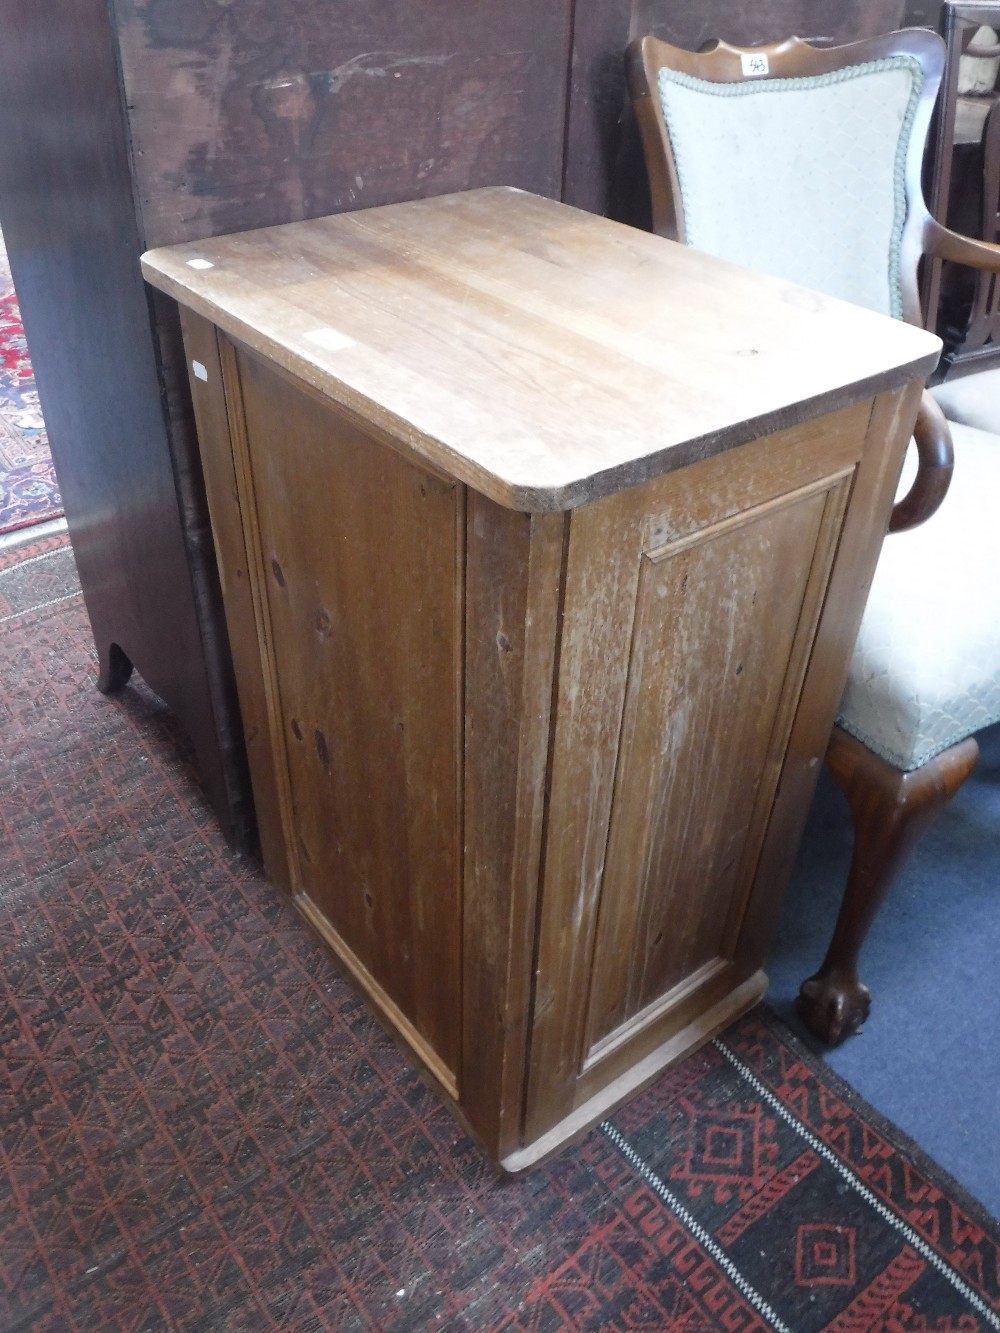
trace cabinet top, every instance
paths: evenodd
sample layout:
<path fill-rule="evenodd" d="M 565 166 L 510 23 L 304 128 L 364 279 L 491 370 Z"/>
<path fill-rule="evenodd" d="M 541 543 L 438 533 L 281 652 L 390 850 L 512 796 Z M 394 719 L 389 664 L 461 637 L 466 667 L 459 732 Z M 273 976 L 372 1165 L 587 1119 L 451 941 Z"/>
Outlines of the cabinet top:
<path fill-rule="evenodd" d="M 567 509 L 929 374 L 941 344 L 926 332 L 597 216 L 513 189 L 496 187 L 316 219 L 154 250 L 142 257 L 148 282 L 408 448 L 426 463 L 511 508 L 534 512 Z"/>

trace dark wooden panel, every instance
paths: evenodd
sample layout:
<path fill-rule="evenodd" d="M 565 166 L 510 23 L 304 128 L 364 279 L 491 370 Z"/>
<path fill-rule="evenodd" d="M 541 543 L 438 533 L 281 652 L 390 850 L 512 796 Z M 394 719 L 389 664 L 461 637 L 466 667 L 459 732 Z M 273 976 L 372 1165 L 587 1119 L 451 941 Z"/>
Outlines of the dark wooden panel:
<path fill-rule="evenodd" d="M 621 203 L 613 207 L 612 184 L 622 179 L 619 156 L 623 149 L 623 121 L 627 100 L 624 72 L 624 52 L 630 38 L 634 0 L 575 0 L 572 76 L 568 94 L 567 138 L 563 196 L 565 201 L 595 213 L 621 215 Z M 641 153 L 637 165 L 642 166 Z"/>
<path fill-rule="evenodd" d="M 695 51 L 714 37 L 745 45 L 770 42 L 793 35 L 826 43 L 840 43 L 895 30 L 902 22 L 905 0 L 767 0 L 737 4 L 729 0 L 615 0 L 576 0 L 572 84 L 569 93 L 565 201 L 642 226 L 648 225 L 648 199 L 641 153 L 628 104 L 623 65 L 624 49 L 631 38 L 648 33 Z"/>
<path fill-rule="evenodd" d="M 102 664 L 107 668 L 116 644 L 176 713 L 196 745 L 202 776 L 221 817 L 239 836 L 250 818 L 240 786 L 239 745 L 224 646 L 212 638 L 213 566 L 200 561 L 208 533 L 196 453 L 172 463 L 160 395 L 166 384 L 151 331 L 149 300 L 137 263 L 142 240 L 137 231 L 113 45 L 106 6 L 97 0 L 41 0 L 29 8 L 1 0 L 0 65 L 0 212 L 86 600 Z M 225 756 L 231 747 L 236 769 Z"/>
<path fill-rule="evenodd" d="M 150 246 L 486 184 L 510 184 L 554 196 L 560 190 L 565 86 L 569 41 L 570 3 L 538 5 L 536 0 L 389 0 L 376 6 L 365 0 L 287 5 L 275 0 L 224 6 L 212 0 L 117 0 L 123 73 L 132 119 L 136 180 Z"/>

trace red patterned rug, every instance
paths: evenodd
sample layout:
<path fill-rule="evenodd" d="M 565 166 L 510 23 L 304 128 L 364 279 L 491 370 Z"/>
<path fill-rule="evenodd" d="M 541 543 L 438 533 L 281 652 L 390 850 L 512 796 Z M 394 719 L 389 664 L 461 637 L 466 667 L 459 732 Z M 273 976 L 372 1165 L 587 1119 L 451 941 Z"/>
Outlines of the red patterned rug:
<path fill-rule="evenodd" d="M 0 237 L 0 535 L 59 517 L 62 513 L 62 504 L 43 420 L 17 301 L 3 244 Z"/>
<path fill-rule="evenodd" d="M 0 1326 L 5 1330 L 554 1330 L 642 1329 L 668 1333 L 971 1333 L 1000 1328 L 1000 1229 L 896 1131 L 873 1114 L 762 1007 L 668 1073 L 589 1136 L 544 1167 L 514 1180 L 498 1176 L 399 1052 L 257 866 L 222 843 L 167 712 L 139 682 L 111 700 L 94 690 L 95 663 L 68 547 L 55 539 L 0 557 L 0 836 Z"/>

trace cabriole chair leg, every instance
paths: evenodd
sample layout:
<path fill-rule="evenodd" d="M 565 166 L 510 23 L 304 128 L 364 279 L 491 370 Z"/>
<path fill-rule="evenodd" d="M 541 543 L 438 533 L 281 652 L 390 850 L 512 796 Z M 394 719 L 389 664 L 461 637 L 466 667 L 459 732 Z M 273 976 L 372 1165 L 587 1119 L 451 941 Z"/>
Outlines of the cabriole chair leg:
<path fill-rule="evenodd" d="M 843 900 L 828 952 L 818 972 L 802 984 L 796 1007 L 809 1029 L 831 1046 L 860 1029 L 870 1013 L 871 993 L 857 976 L 858 955 L 876 914 L 913 847 L 974 768 L 980 751 L 974 737 L 965 739 L 908 774 L 895 769 L 841 729 L 835 728 L 827 754 L 829 769 L 850 804 L 854 827 L 855 849 Z"/>

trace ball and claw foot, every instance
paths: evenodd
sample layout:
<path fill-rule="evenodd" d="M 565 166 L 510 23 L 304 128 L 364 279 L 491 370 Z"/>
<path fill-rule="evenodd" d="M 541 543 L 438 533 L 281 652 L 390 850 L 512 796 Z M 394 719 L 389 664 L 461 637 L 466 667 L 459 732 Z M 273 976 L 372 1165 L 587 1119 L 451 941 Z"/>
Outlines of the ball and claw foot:
<path fill-rule="evenodd" d="M 795 1007 L 806 1025 L 820 1040 L 833 1047 L 849 1036 L 860 1032 L 869 1015 L 871 1007 L 871 992 L 857 977 L 834 973 L 819 973 L 803 982 Z"/>

